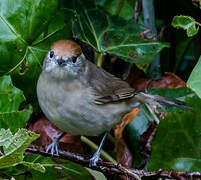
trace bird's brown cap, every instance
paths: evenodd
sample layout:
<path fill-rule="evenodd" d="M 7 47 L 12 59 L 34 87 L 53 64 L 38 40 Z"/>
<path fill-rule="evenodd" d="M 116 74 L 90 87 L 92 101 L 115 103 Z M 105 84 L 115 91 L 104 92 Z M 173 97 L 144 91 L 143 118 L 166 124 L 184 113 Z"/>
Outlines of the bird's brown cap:
<path fill-rule="evenodd" d="M 69 40 L 61 40 L 57 41 L 51 46 L 51 50 L 55 52 L 60 56 L 71 56 L 69 57 L 76 56 L 80 56 L 82 52 L 81 48 L 76 42 Z"/>

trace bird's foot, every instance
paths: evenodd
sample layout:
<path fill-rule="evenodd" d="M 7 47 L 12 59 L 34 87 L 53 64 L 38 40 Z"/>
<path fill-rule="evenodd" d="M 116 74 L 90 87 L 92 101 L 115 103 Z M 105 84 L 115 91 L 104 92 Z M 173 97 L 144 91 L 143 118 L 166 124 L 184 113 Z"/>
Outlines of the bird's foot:
<path fill-rule="evenodd" d="M 97 163 L 100 159 L 100 157 L 101 149 L 103 145 L 107 135 L 107 131 L 104 135 L 98 148 L 94 155 L 93 155 L 91 159 L 90 157 L 89 167 L 96 167 L 103 168 L 98 166 L 97 167 Z"/>
<path fill-rule="evenodd" d="M 97 167 L 97 162 L 99 161 L 100 157 L 100 153 L 97 152 L 90 158 L 89 167 Z"/>
<path fill-rule="evenodd" d="M 55 154 L 55 155 L 59 155 L 58 151 L 58 147 L 60 139 L 64 136 L 65 136 L 66 133 L 63 132 L 63 133 L 58 136 L 60 137 L 57 137 L 57 138 L 53 140 L 53 142 L 49 145 L 48 146 L 46 150 L 46 154 L 47 152 L 48 154 L 49 150 L 52 156 Z"/>
<path fill-rule="evenodd" d="M 58 139 L 56 139 L 49 145 L 48 146 L 46 150 L 46 154 L 47 152 L 48 154 L 49 150 L 52 156 L 55 154 L 55 155 L 59 155 L 58 150 L 58 146 L 59 142 Z"/>

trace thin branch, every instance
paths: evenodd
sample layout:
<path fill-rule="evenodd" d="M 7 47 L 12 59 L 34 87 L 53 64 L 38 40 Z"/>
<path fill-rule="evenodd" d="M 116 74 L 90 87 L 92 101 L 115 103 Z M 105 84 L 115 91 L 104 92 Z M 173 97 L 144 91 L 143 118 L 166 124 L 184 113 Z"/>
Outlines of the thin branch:
<path fill-rule="evenodd" d="M 138 19 L 138 18 L 142 9 L 142 0 L 136 0 L 135 7 L 134 15 L 134 19 L 137 23 Z"/>
<path fill-rule="evenodd" d="M 162 178 L 173 179 L 171 178 L 177 179 L 181 179 L 181 177 L 190 179 L 197 178 L 201 178 L 201 172 L 184 172 L 166 171 L 162 171 L 162 169 L 157 170 L 159 171 L 153 172 L 149 172 L 145 170 L 140 170 L 128 168 L 125 167 L 120 164 L 116 164 L 109 162 L 105 162 L 101 160 L 97 163 L 98 167 L 93 167 L 91 168 L 104 173 L 106 173 L 122 175 L 132 178 L 136 179 L 149 178 Z M 28 152 L 31 153 L 40 154 L 47 157 L 59 158 L 69 160 L 80 164 L 84 166 L 89 167 L 90 157 L 88 156 L 73 153 L 69 152 L 59 151 L 59 155 L 53 155 L 53 156 L 49 153 L 44 152 L 46 151 L 35 149 L 37 148 L 27 148 L 26 153 Z"/>

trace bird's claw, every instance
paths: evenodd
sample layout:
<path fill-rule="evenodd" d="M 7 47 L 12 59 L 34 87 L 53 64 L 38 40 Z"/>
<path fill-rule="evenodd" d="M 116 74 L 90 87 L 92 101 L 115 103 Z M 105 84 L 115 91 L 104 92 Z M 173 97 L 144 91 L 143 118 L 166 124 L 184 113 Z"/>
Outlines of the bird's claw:
<path fill-rule="evenodd" d="M 55 140 L 49 145 L 48 146 L 46 150 L 46 154 L 47 152 L 48 154 L 49 150 L 52 156 L 55 155 L 59 155 L 58 150 L 58 143 L 59 143 L 57 139 Z"/>
<path fill-rule="evenodd" d="M 90 159 L 89 166 L 90 167 L 97 167 L 97 162 L 98 162 L 100 158 L 100 154 L 96 152 Z"/>

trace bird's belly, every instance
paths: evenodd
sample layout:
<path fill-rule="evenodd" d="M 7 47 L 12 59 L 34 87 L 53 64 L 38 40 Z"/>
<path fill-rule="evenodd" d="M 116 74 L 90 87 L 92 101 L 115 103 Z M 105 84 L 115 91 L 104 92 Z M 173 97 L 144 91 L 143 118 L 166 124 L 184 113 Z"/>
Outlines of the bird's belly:
<path fill-rule="evenodd" d="M 73 135 L 80 135 L 95 136 L 100 134 L 106 131 L 109 131 L 113 126 L 119 122 L 123 113 L 125 113 L 126 105 L 122 103 L 122 105 L 118 104 L 97 105 L 93 103 L 94 101 L 91 96 L 88 95 L 88 89 L 84 89 L 81 91 L 73 91 L 68 93 L 67 89 L 62 87 L 57 87 L 57 91 L 51 91 L 53 88 L 47 85 L 46 90 L 38 92 L 39 100 L 40 105 L 47 118 L 52 122 L 59 128 L 65 132 L 71 133 Z M 65 96 L 61 95 L 65 93 Z M 51 82 L 51 86 L 53 85 Z"/>

